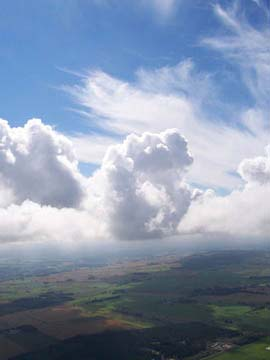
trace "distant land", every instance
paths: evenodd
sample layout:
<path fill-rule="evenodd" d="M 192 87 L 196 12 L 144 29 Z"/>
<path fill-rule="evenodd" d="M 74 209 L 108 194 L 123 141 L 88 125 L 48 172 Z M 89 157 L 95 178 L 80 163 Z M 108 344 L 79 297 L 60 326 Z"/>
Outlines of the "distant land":
<path fill-rule="evenodd" d="M 2 259 L 0 265 L 3 279 L 0 283 L 0 360 L 14 359 L 18 360 L 95 359 L 125 359 L 129 360 L 146 359 L 215 359 L 269 359 L 270 331 L 270 252 L 261 250 L 245 251 L 228 251 L 208 252 L 184 256 L 172 254 L 125 260 L 114 259 L 108 264 L 93 264 L 84 259 L 73 262 L 67 259 L 49 261 L 45 263 L 38 261 L 21 264 L 27 270 L 22 276 L 14 272 L 15 266 Z"/>

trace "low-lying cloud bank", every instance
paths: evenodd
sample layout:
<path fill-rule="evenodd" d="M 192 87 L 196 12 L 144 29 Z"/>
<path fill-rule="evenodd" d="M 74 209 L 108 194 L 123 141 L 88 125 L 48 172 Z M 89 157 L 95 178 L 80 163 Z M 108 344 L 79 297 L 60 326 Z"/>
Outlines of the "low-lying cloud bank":
<path fill-rule="evenodd" d="M 38 120 L 29 120 L 24 127 L 13 128 L 5 121 L 0 121 L 0 242 L 29 241 L 90 241 L 110 239 L 139 240 L 190 234 L 218 234 L 235 237 L 245 236 L 264 239 L 270 234 L 270 153 L 268 147 L 264 156 L 251 159 L 243 159 L 239 166 L 238 172 L 243 180 L 243 185 L 226 196 L 217 195 L 211 190 L 201 191 L 186 182 L 185 177 L 193 162 L 193 156 L 189 153 L 187 140 L 175 128 L 158 133 L 144 133 L 140 136 L 133 134 L 127 136 L 123 143 L 109 147 L 99 169 L 88 179 L 78 171 L 78 162 L 71 142 L 63 135 Z"/>
<path fill-rule="evenodd" d="M 226 235 L 237 236 L 252 236 L 264 239 L 270 234 L 270 155 L 269 146 L 266 149 L 266 155 L 250 159 L 245 159 L 239 164 L 238 172 L 245 183 L 242 189 L 235 190 L 229 195 L 224 197 L 215 195 L 213 192 L 209 191 L 205 193 L 195 201 L 192 204 L 186 217 L 179 225 L 178 229 L 180 233 L 186 232 L 199 233 L 222 233 Z"/>

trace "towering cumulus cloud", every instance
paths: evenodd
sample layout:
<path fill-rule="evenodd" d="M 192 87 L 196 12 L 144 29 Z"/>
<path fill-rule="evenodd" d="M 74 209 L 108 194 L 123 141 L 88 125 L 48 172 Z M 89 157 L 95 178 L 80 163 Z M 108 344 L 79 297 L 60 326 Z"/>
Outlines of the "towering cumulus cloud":
<path fill-rule="evenodd" d="M 109 148 L 104 159 L 100 170 L 93 176 L 91 190 L 95 187 L 95 202 L 101 207 L 105 218 L 108 223 L 109 231 L 115 238 L 130 239 L 138 239 L 158 237 L 175 234 L 179 222 L 188 209 L 191 199 L 191 192 L 188 185 L 182 180 L 187 169 L 193 160 L 187 149 L 187 142 L 176 129 L 164 131 L 159 134 L 145 133 L 141 136 L 129 135 L 123 143 Z"/>
<path fill-rule="evenodd" d="M 83 195 L 82 179 L 77 168 L 77 161 L 73 152 L 72 145 L 67 138 L 57 133 L 49 126 L 45 126 L 40 120 L 35 119 L 27 122 L 25 127 L 11 128 L 7 121 L 0 120 L 0 194 L 2 194 L 0 201 L 0 205 L 7 205 L 12 202 L 20 204 L 25 200 L 30 200 L 38 203 L 42 205 L 50 205 L 56 207 L 76 207 L 79 205 Z"/>

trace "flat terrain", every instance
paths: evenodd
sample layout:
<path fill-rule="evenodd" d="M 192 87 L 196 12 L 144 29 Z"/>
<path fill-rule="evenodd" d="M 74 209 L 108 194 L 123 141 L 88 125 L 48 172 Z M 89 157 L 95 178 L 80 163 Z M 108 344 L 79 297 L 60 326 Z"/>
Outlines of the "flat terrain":
<path fill-rule="evenodd" d="M 115 261 L 108 265 L 76 264 L 69 262 L 60 262 L 58 267 L 53 267 L 44 274 L 37 264 L 24 275 L 9 274 L 5 263 L 5 276 L 0 283 L 0 359 L 7 360 L 18 355 L 18 359 L 115 359 L 182 359 L 186 358 L 198 360 L 203 358 L 220 359 L 259 359 L 256 354 L 260 353 L 260 359 L 270 359 L 270 351 L 266 349 L 270 344 L 268 340 L 270 333 L 270 252 L 256 251 L 223 251 L 225 252 L 207 253 L 183 257 L 174 255 L 128 261 Z"/>

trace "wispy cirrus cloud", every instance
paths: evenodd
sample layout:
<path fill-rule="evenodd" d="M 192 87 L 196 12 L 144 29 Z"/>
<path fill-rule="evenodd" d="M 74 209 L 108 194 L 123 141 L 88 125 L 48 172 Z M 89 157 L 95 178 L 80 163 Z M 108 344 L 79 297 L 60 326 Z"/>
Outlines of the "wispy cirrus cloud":
<path fill-rule="evenodd" d="M 269 0 L 252 0 L 265 14 L 267 17 L 268 19 L 270 15 L 270 5 L 268 1 Z"/>
<path fill-rule="evenodd" d="M 257 29 L 249 23 L 240 7 L 234 5 L 230 8 L 226 9 L 217 4 L 214 7 L 214 11 L 217 17 L 227 30 L 227 34 L 203 39 L 202 44 L 211 48 L 221 53 L 228 60 L 238 65 L 242 73 L 243 79 L 254 98 L 260 106 L 268 104 L 270 92 L 270 30 L 267 22 L 263 28 Z M 267 14 L 268 9 L 264 3 L 260 1 L 255 2 L 262 7 L 263 11 Z"/>

